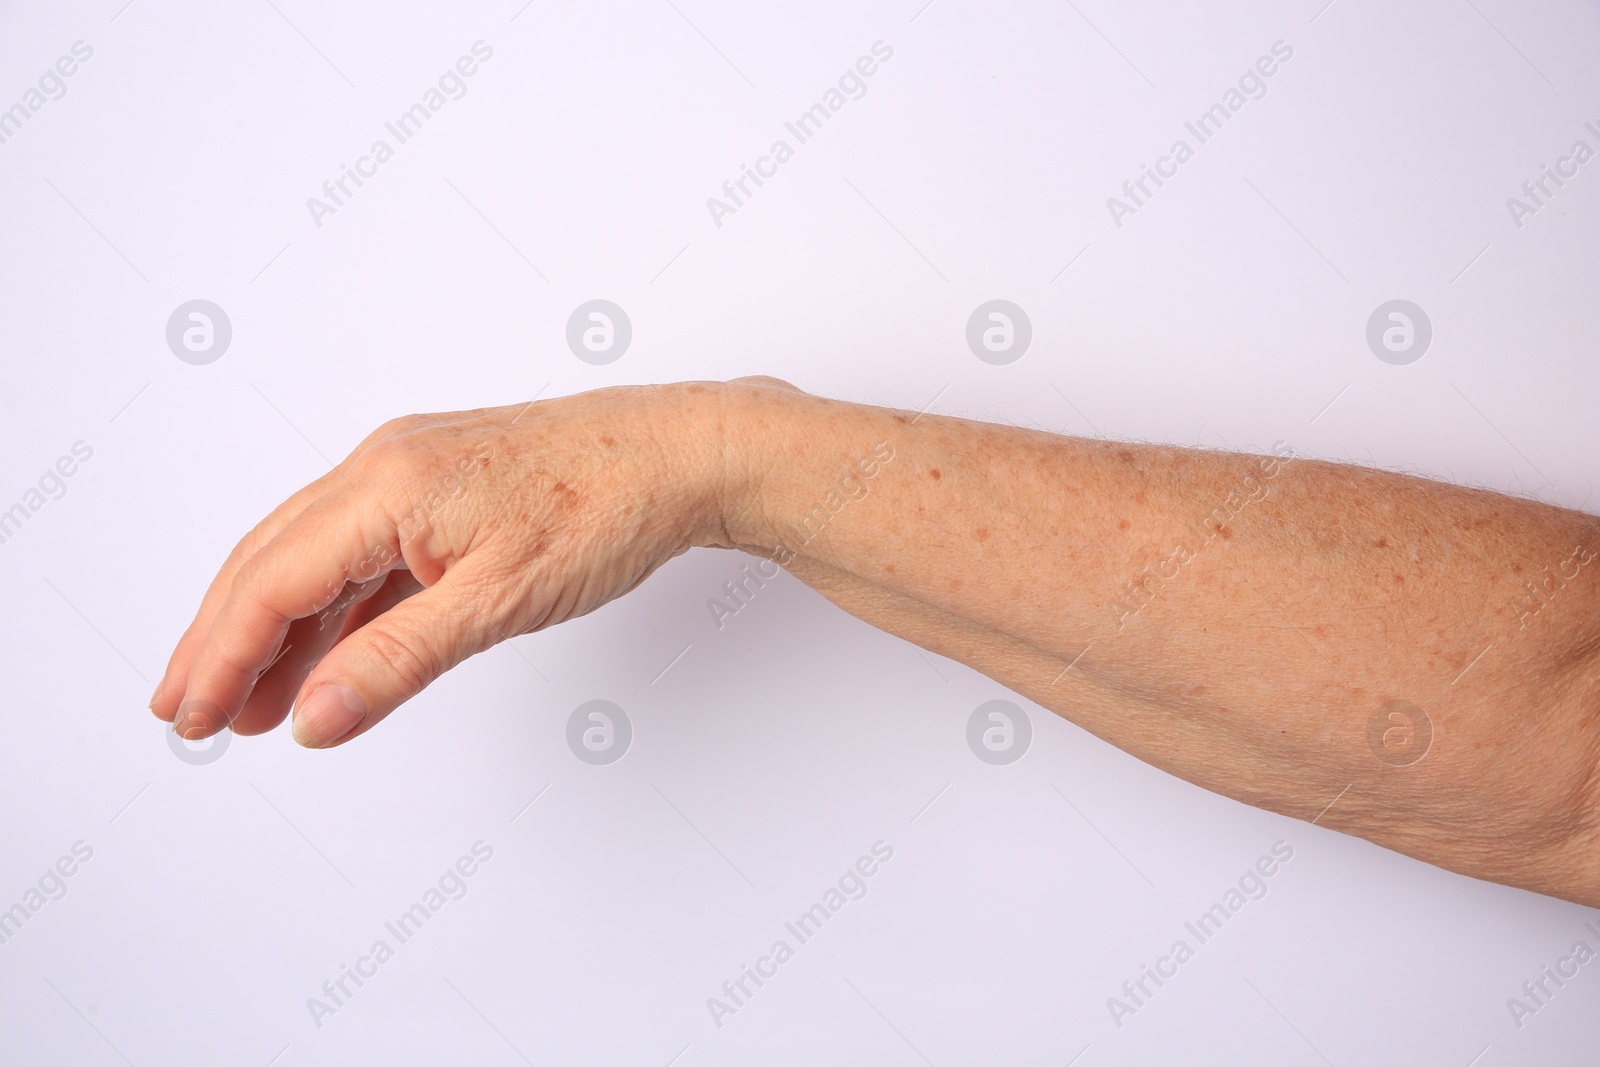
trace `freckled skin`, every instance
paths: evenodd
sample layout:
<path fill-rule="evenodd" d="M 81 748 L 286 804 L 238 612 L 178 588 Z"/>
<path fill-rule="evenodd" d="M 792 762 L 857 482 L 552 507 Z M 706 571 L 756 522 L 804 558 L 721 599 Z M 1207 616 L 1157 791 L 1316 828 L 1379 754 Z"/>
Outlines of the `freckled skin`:
<path fill-rule="evenodd" d="M 1158 767 L 1236 799 L 1355 834 L 1455 871 L 1600 906 L 1600 559 L 1588 567 L 1523 630 L 1511 601 L 1521 560 L 1554 567 L 1582 543 L 1600 551 L 1600 519 L 1524 500 L 1341 464 L 1296 458 L 1267 478 L 1255 457 L 1151 445 L 1114 444 L 928 415 L 916 419 L 772 386 L 741 396 L 758 452 L 798 439 L 816 445 L 747 492 L 735 488 L 726 527 L 737 546 L 763 554 L 773 525 L 802 510 L 818 486 L 879 439 L 891 443 L 896 457 L 788 569 L 845 609 L 908 640 L 968 664 Z M 1421 705 L 1433 721 L 1433 745 L 1418 763 L 1400 768 L 1377 757 L 1368 725 L 1389 696 Z M 1153 600 L 1120 628 L 1113 610 L 1127 583 L 1209 529 L 1215 537 L 1169 579 L 1155 578 Z M 1223 523 L 1206 517 L 1250 476 L 1269 489 Z M 944 486 L 913 475 L 927 466 L 948 473 Z"/>
<path fill-rule="evenodd" d="M 504 408 L 395 419 L 369 437 L 338 468 L 290 498 L 244 539 L 222 567 L 170 661 L 151 708 L 188 738 L 272 730 L 295 708 L 296 739 L 321 748 L 360 735 L 456 663 L 510 636 L 552 626 L 629 592 L 665 561 L 695 545 L 738 549 L 770 558 L 859 618 L 976 669 L 1152 764 L 1226 796 L 1357 835 L 1451 870 L 1600 907 L 1600 558 L 1600 519 L 1534 502 L 1343 464 L 1090 440 L 815 398 L 773 378 L 609 389 Z M 1422 707 L 1432 726 L 1431 748 L 1407 766 L 1382 757 L 1389 701 Z M 355 728 L 326 738 L 305 722 L 306 697 L 327 682 L 350 688 L 364 709 Z M 885 455 L 869 478 L 856 465 L 876 451 Z M 1520 576 L 1525 565 L 1538 578 L 1535 600 Z"/>

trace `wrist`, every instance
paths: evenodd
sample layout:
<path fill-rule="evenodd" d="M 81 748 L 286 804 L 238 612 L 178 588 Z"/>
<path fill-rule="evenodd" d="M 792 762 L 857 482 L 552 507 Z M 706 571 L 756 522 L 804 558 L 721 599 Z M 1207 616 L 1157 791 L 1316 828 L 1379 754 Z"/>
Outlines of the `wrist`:
<path fill-rule="evenodd" d="M 894 458 L 890 412 L 813 396 L 777 378 L 756 377 L 731 380 L 720 387 L 722 452 L 725 459 L 720 497 L 721 545 L 771 557 L 782 566 L 794 557 L 821 548 L 817 541 L 843 511 L 865 498 L 882 468 Z"/>
<path fill-rule="evenodd" d="M 607 418 L 622 418 L 619 436 L 631 441 L 635 455 L 648 458 L 627 474 L 637 496 L 637 505 L 655 514 L 659 536 L 671 545 L 672 554 L 691 548 L 722 545 L 728 459 L 727 401 L 722 395 L 724 383 L 712 381 L 687 381 L 661 384 L 619 386 L 601 391 L 612 395 Z"/>
<path fill-rule="evenodd" d="M 799 416 L 791 409 L 814 398 L 775 378 L 748 377 L 722 382 L 694 383 L 705 387 L 705 415 L 696 419 L 698 443 L 711 448 L 717 477 L 708 502 L 709 511 L 696 544 L 760 552 L 767 539 L 761 509 L 763 490 L 784 453 L 787 428 Z"/>

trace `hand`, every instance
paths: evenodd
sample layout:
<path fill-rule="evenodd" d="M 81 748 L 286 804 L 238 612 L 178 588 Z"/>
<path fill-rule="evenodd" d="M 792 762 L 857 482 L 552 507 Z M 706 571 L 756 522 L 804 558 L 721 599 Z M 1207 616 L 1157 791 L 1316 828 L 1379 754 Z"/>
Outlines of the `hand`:
<path fill-rule="evenodd" d="M 187 739 L 198 740 L 229 726 L 239 734 L 258 734 L 280 725 L 294 702 L 294 737 L 308 747 L 327 747 L 361 734 L 458 662 L 503 640 L 585 614 L 632 589 L 664 562 L 696 545 L 720 543 L 724 466 L 721 408 L 726 385 L 690 384 L 607 389 L 533 404 L 397 419 L 370 435 L 340 466 L 289 498 L 238 544 L 223 566 L 174 652 L 150 707 Z"/>

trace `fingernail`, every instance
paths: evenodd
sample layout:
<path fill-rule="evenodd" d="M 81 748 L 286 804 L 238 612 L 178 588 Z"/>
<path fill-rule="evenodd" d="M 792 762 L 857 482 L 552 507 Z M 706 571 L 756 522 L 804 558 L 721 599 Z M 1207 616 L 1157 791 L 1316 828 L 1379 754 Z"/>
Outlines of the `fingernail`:
<path fill-rule="evenodd" d="M 155 688 L 150 698 L 147 706 L 153 711 L 157 702 L 160 698 L 164 685 L 164 681 Z"/>
<path fill-rule="evenodd" d="M 296 743 L 309 748 L 321 748 L 338 741 L 362 722 L 366 714 L 366 705 L 362 697 L 350 687 L 337 683 L 327 683 L 317 688 L 302 702 L 293 719 L 293 735 Z"/>
<path fill-rule="evenodd" d="M 219 706 L 213 702 L 202 700 L 186 700 L 180 704 L 175 716 L 173 727 L 178 736 L 186 740 L 198 740 L 226 724 L 226 719 Z"/>

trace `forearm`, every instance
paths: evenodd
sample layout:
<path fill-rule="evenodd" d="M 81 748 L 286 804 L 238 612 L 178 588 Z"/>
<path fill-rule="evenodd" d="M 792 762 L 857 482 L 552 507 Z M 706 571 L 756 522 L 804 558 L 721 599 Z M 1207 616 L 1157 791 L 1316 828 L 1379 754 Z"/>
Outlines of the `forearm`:
<path fill-rule="evenodd" d="M 1306 818 L 1335 827 L 1462 872 L 1597 904 L 1595 795 L 1600 749 L 1594 683 L 1600 537 L 1594 518 L 1507 497 L 1342 465 L 1074 439 L 1006 427 L 830 402 L 780 390 L 747 388 L 730 396 L 729 428 L 740 452 L 727 509 L 727 539 L 751 551 L 774 556 L 848 610 L 907 639 L 965 662 L 1156 766 L 1243 801 Z M 1391 699 L 1417 704 L 1431 720 L 1433 747 L 1419 763 L 1400 767 L 1369 745 L 1369 723 Z"/>

